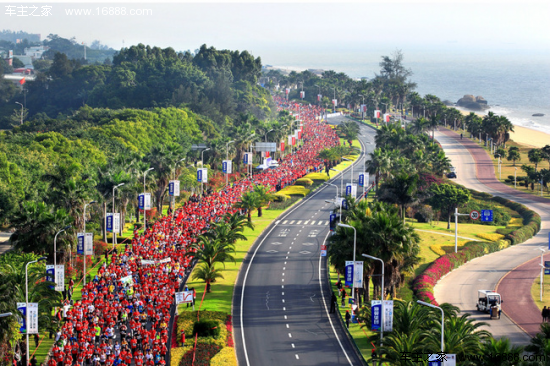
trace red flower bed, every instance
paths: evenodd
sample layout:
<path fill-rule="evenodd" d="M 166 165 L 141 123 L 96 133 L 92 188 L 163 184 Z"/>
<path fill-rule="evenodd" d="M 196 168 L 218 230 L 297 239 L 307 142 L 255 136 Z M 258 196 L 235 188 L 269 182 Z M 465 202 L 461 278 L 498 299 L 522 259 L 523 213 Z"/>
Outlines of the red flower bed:
<path fill-rule="evenodd" d="M 194 366 L 209 366 L 211 360 L 222 348 L 213 344 L 197 344 L 196 351 Z M 193 350 L 189 350 L 184 356 L 181 361 L 180 366 L 191 366 L 193 363 Z"/>
<path fill-rule="evenodd" d="M 234 343 L 232 335 L 232 316 L 230 315 L 228 315 L 226 322 L 227 332 L 228 330 L 227 342 L 227 346 L 230 347 L 234 347 Z"/>

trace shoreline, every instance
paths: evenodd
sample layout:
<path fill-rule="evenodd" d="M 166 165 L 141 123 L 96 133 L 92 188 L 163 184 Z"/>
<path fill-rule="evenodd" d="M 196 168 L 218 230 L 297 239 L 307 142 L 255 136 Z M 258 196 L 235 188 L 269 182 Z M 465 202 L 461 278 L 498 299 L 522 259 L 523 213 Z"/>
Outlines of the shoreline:
<path fill-rule="evenodd" d="M 545 146 L 550 144 L 550 134 L 539 130 L 515 124 L 513 124 L 514 128 L 514 132 L 510 132 L 510 139 L 519 144 L 524 145 L 535 148 L 541 148 Z M 472 112 L 481 117 L 485 116 L 486 114 L 474 111 L 470 111 L 454 107 L 458 110 L 465 116 Z"/>

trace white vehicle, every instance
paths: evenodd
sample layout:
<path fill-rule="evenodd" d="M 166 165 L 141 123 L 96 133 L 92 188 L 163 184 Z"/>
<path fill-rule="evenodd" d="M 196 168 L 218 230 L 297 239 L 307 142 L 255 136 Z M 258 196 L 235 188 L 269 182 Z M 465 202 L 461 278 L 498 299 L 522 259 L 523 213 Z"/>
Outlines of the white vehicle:
<path fill-rule="evenodd" d="M 500 294 L 490 290 L 478 290 L 478 300 L 476 306 L 477 310 L 483 312 L 490 313 L 492 306 L 496 306 L 499 313 L 500 313 L 502 300 Z"/>

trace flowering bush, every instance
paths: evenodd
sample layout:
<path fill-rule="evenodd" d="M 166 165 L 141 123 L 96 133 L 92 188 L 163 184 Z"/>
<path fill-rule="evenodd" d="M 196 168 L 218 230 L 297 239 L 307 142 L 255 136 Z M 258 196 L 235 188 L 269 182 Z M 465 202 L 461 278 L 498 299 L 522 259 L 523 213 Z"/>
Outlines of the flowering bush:
<path fill-rule="evenodd" d="M 180 366 L 189 366 L 193 365 L 198 366 L 209 366 L 211 360 L 221 349 L 220 345 L 212 344 L 206 344 L 198 343 L 195 350 L 191 349 L 190 351 L 186 352 L 181 361 Z M 193 364 L 193 355 L 195 352 L 195 361 Z"/>
<path fill-rule="evenodd" d="M 102 256 L 105 252 L 109 250 L 109 246 L 106 242 L 100 241 L 94 241 L 94 255 L 100 257 L 98 256 Z"/>
<path fill-rule="evenodd" d="M 213 366 L 237 366 L 237 362 L 234 348 L 230 347 L 225 347 L 216 355 L 212 358 L 210 365 Z"/>

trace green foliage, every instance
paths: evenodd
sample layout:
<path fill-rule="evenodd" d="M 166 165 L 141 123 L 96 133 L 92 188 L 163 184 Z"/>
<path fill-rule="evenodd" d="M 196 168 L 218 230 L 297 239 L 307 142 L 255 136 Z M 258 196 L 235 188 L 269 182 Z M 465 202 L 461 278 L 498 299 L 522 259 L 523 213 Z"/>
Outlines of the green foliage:
<path fill-rule="evenodd" d="M 295 183 L 293 184 L 302 186 L 307 187 L 311 186 L 313 184 L 313 180 L 304 177 L 304 178 L 297 179 Z"/>
<path fill-rule="evenodd" d="M 193 334 L 198 334 L 199 337 L 212 337 L 217 338 L 220 334 L 220 328 L 221 326 L 219 322 L 214 320 L 202 320 L 195 323 L 193 327 Z"/>

